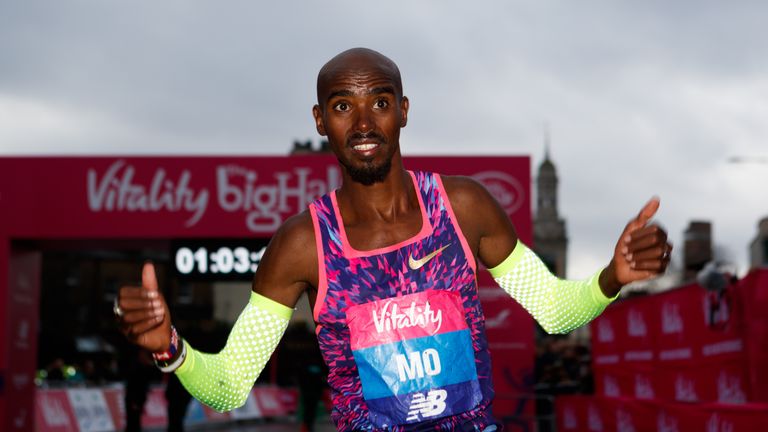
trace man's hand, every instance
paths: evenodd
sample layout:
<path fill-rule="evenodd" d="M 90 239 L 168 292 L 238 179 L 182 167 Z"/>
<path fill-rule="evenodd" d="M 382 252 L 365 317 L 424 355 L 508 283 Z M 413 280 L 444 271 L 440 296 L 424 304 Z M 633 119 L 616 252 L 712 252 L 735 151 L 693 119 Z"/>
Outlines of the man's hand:
<path fill-rule="evenodd" d="M 606 297 L 614 297 L 623 286 L 634 281 L 643 280 L 658 275 L 664 272 L 669 264 L 672 245 L 667 242 L 667 233 L 656 224 L 649 224 L 650 219 L 654 216 L 660 205 L 659 199 L 654 197 L 643 207 L 637 216 L 628 223 L 615 247 L 614 255 L 607 269 L 601 274 L 600 285 Z"/>
<path fill-rule="evenodd" d="M 132 342 L 150 352 L 163 352 L 169 348 L 171 340 L 171 325 L 170 314 L 163 296 L 159 291 L 154 265 L 150 263 L 145 263 L 142 270 L 142 287 L 128 286 L 121 287 L 118 295 L 117 304 L 122 313 L 118 318 L 122 333 Z"/>

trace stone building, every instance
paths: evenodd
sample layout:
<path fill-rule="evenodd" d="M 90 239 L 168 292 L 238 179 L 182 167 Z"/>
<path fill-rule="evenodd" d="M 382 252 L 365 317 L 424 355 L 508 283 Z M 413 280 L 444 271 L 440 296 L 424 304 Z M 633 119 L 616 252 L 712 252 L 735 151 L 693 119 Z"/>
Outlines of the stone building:
<path fill-rule="evenodd" d="M 558 202 L 557 195 L 558 179 L 555 166 L 550 159 L 547 147 L 544 160 L 539 167 L 536 182 L 536 211 L 533 222 L 534 228 L 534 250 L 554 274 L 565 279 L 566 271 L 566 256 L 568 240 L 566 232 L 565 221 L 558 215 Z"/>
<path fill-rule="evenodd" d="M 768 217 L 765 217 L 758 222 L 758 232 L 755 238 L 750 245 L 750 267 L 753 268 L 768 266 Z"/>
<path fill-rule="evenodd" d="M 699 271 L 703 269 L 706 264 L 713 260 L 712 231 L 712 224 L 707 221 L 691 221 L 684 233 L 683 260 L 684 265 L 683 272 L 683 280 L 686 281 L 694 280 Z"/>

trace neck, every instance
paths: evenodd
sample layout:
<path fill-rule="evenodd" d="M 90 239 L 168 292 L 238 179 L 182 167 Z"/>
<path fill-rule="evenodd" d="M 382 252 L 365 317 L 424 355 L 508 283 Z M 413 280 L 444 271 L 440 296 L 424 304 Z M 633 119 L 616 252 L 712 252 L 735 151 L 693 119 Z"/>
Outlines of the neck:
<path fill-rule="evenodd" d="M 337 199 L 345 221 L 351 222 L 357 220 L 374 218 L 389 221 L 396 221 L 399 216 L 405 214 L 419 206 L 412 179 L 409 173 L 404 169 L 401 158 L 396 156 L 393 160 L 391 169 L 383 181 L 367 186 L 352 180 L 348 174 L 344 172 L 342 185 L 337 194 Z"/>

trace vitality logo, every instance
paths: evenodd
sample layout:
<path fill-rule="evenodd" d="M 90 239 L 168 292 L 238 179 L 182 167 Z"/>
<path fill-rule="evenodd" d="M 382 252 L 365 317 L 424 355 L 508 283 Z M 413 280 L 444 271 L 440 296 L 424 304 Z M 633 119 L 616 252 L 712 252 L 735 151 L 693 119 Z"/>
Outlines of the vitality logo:
<path fill-rule="evenodd" d="M 429 391 L 426 395 L 422 393 L 415 393 L 411 401 L 407 418 L 405 419 L 409 422 L 425 418 L 437 416 L 443 413 L 446 408 L 447 390 L 438 389 Z"/>

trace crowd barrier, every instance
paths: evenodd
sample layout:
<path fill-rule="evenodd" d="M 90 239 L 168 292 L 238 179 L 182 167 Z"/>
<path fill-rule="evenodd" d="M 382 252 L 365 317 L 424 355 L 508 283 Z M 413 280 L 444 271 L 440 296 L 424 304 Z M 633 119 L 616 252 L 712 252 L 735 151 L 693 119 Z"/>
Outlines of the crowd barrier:
<path fill-rule="evenodd" d="M 92 388 L 37 389 L 35 400 L 35 416 L 36 432 L 106 432 L 123 430 L 125 424 L 124 391 L 122 384 L 108 387 Z M 185 423 L 189 425 L 287 416 L 296 412 L 298 405 L 298 389 L 271 386 L 258 386 L 253 388 L 244 406 L 227 413 L 219 413 L 193 399 L 187 411 Z M 147 428 L 162 428 L 167 425 L 167 406 L 163 388 L 151 388 L 148 394 L 142 419 L 143 426 Z"/>
<path fill-rule="evenodd" d="M 740 404 L 750 402 L 768 402 L 768 375 L 765 370 L 768 351 L 768 270 L 756 270 L 721 293 L 711 293 L 694 283 L 656 295 L 625 300 L 610 307 L 591 324 L 593 367 L 597 394 L 606 397 L 631 397 L 644 400 Z"/>
<path fill-rule="evenodd" d="M 727 289 L 720 291 L 708 291 L 694 283 L 656 295 L 625 300 L 610 307 L 592 323 L 592 361 L 596 390 L 596 395 L 561 396 L 555 401 L 558 431 L 622 432 L 647 431 L 680 432 L 731 432 L 768 430 L 768 373 L 765 368 L 768 355 L 768 270 L 758 268 L 739 281 L 731 281 Z"/>
<path fill-rule="evenodd" d="M 556 402 L 557 431 L 562 432 L 576 431 L 603 432 L 641 432 L 648 431 L 671 432 L 751 432 L 765 430 L 768 425 L 768 404 L 749 403 L 737 405 L 713 403 L 686 403 L 630 398 L 609 398 L 598 396 L 571 395 L 557 397 Z"/>

